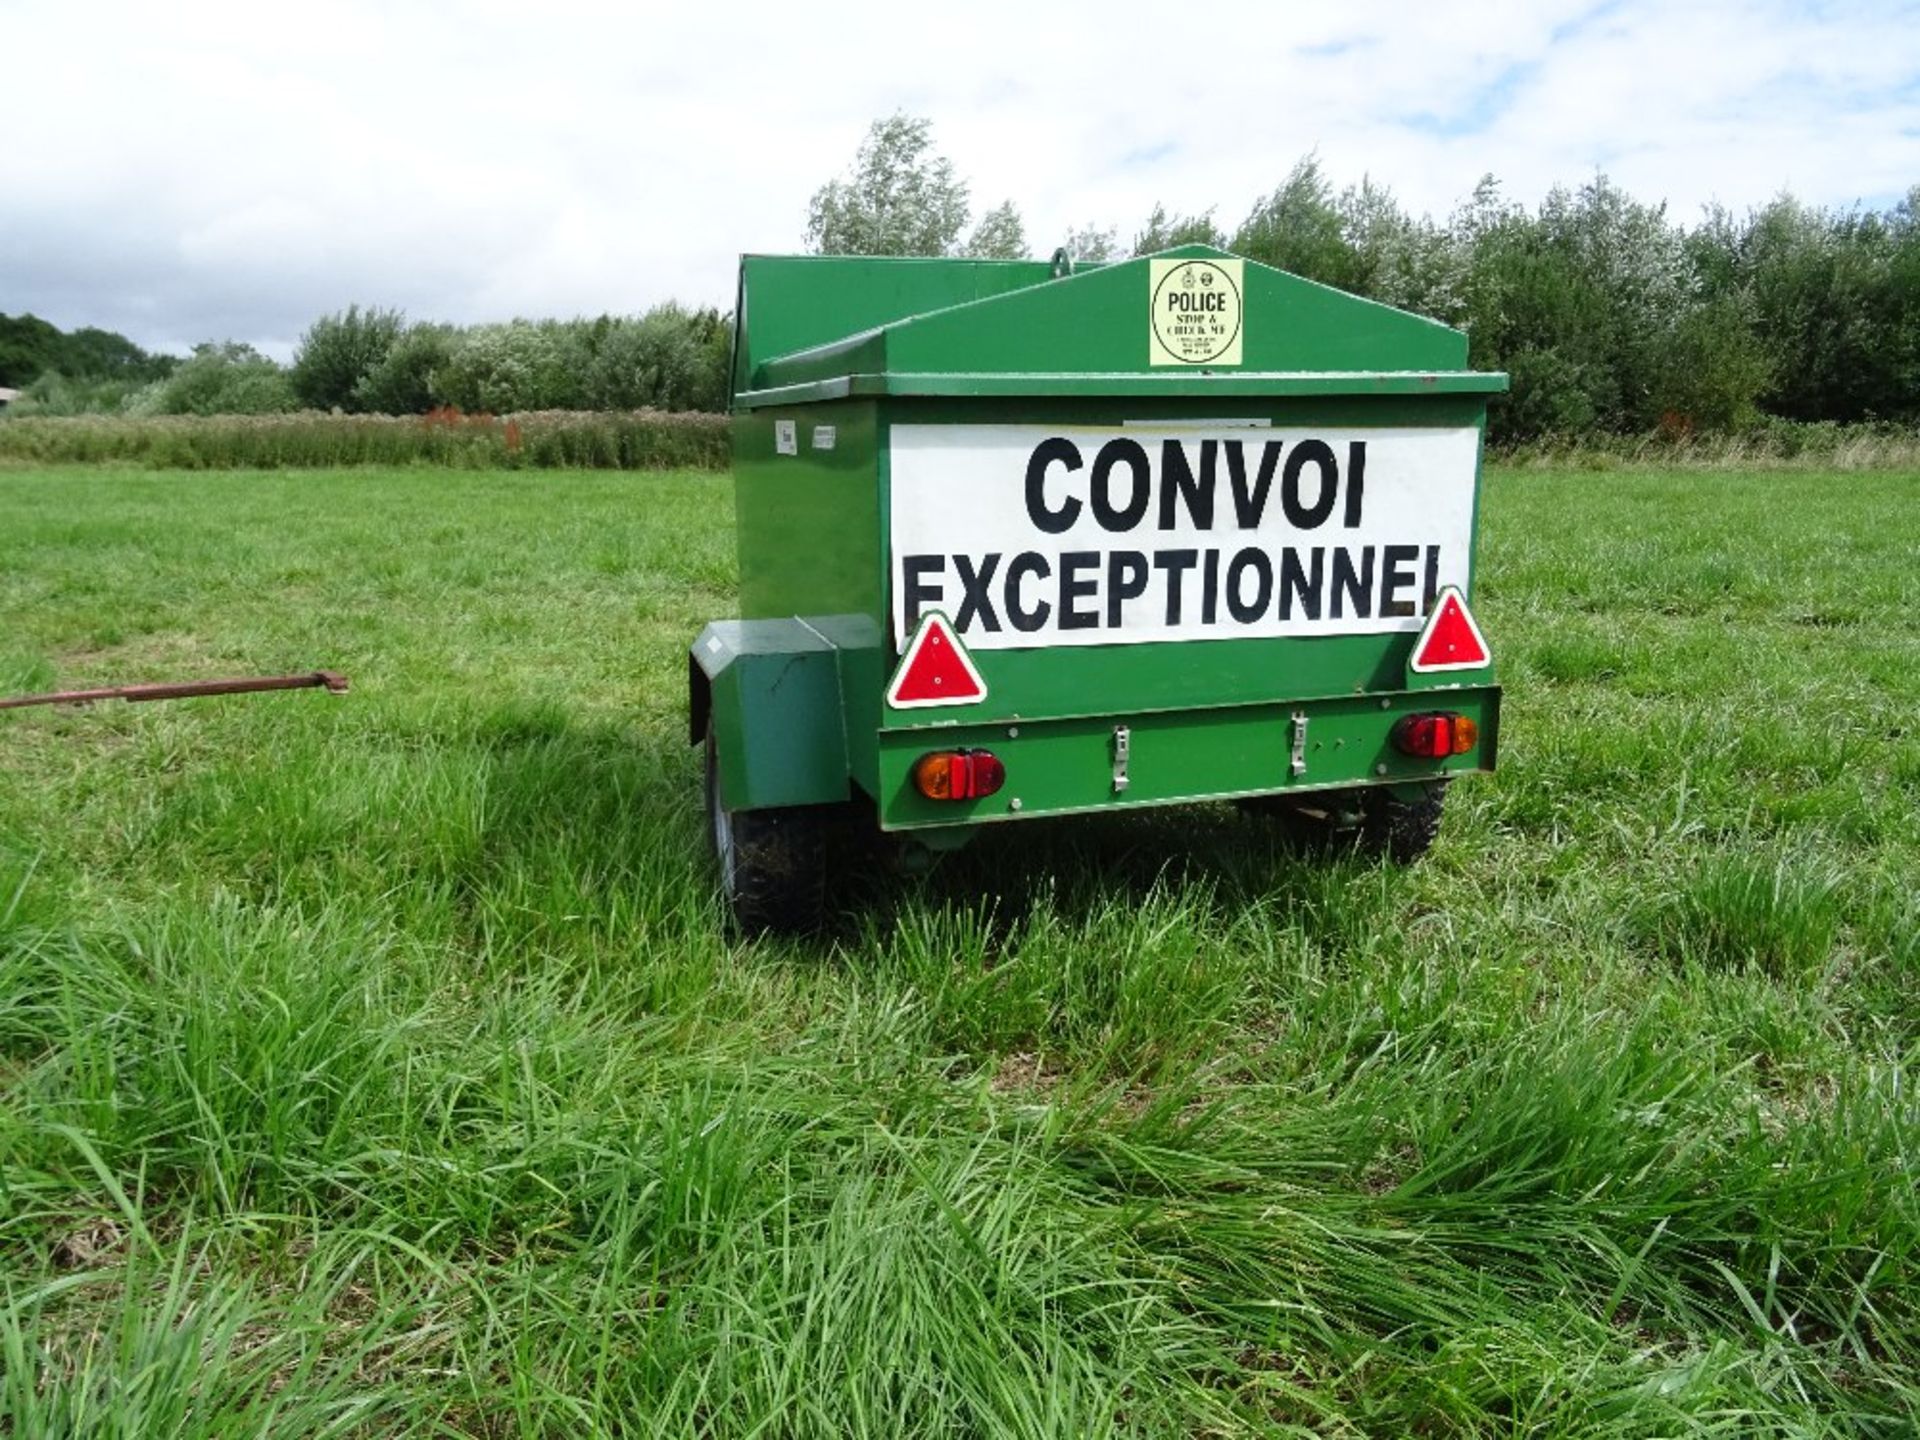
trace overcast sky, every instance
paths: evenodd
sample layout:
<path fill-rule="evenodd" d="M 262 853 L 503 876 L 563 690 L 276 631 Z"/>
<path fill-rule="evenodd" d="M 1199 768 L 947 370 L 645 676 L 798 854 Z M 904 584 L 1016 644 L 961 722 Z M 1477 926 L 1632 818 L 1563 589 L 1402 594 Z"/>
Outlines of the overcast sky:
<path fill-rule="evenodd" d="M 736 254 L 801 248 L 808 195 L 847 166 L 870 120 L 898 109 L 933 119 L 936 143 L 971 183 L 977 211 L 1011 197 L 1041 254 L 1077 224 L 1136 231 L 1157 200 L 1181 212 L 1212 208 L 1229 231 L 1304 152 L 1316 151 L 1336 185 L 1372 175 L 1414 210 L 1445 214 L 1491 171 L 1511 197 L 1533 205 L 1555 181 L 1577 184 L 1599 171 L 1688 222 L 1713 200 L 1743 211 L 1784 190 L 1819 204 L 1888 207 L 1920 180 L 1920 4 L 1510 0 L 1392 5 L 1026 0 L 1026 4 L 488 3 L 90 3 L 80 0 L 0 0 L 8 131 L 0 137 L 0 310 L 117 329 L 154 348 L 231 335 L 285 358 L 311 318 L 357 300 L 451 321 L 640 310 L 665 298 L 728 306 Z"/>

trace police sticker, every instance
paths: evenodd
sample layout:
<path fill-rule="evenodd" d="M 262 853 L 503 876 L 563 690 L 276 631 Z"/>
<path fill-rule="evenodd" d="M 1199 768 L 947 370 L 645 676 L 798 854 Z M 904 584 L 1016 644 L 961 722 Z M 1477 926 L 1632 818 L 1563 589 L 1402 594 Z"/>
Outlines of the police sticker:
<path fill-rule="evenodd" d="M 1149 265 L 1151 365 L 1237 365 L 1242 363 L 1243 319 L 1242 291 L 1244 262 L 1238 259 L 1151 259 Z"/>

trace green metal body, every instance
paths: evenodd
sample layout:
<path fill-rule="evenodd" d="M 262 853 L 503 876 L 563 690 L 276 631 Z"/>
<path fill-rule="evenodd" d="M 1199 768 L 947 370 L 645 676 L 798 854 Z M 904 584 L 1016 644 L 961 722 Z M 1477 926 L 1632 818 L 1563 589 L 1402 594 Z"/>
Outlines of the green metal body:
<path fill-rule="evenodd" d="M 984 703 L 895 711 L 884 700 L 898 657 L 890 623 L 890 452 L 894 427 L 996 424 L 1112 429 L 1130 422 L 1269 424 L 1273 427 L 1483 428 L 1487 395 L 1504 388 L 1505 377 L 1467 371 L 1463 334 L 1246 261 L 1242 304 L 1250 322 L 1238 365 L 1154 368 L 1141 335 L 1146 258 L 1059 278 L 1045 263 L 746 257 L 742 263 L 734 357 L 737 517 L 743 622 L 715 622 L 692 648 L 693 739 L 713 720 L 729 807 L 748 808 L 843 801 L 854 785 L 874 799 L 883 829 L 919 831 L 932 844 L 980 822 L 1257 794 L 1411 782 L 1493 766 L 1500 696 L 1491 667 L 1462 676 L 1411 673 L 1412 632 L 973 650 L 989 692 Z M 925 800 L 911 785 L 910 766 L 930 748 L 990 747 L 1008 770 L 1001 793 L 963 804 Z M 1414 761 L 1392 749 L 1387 734 L 1401 716 L 1437 705 L 1478 720 L 1479 745 L 1446 761 Z M 1111 753 L 1115 725 L 1131 732 L 1130 784 L 1116 791 Z M 1196 245 L 1167 257 L 1223 257 Z M 1293 741 L 1303 720 L 1307 739 L 1296 765 Z"/>

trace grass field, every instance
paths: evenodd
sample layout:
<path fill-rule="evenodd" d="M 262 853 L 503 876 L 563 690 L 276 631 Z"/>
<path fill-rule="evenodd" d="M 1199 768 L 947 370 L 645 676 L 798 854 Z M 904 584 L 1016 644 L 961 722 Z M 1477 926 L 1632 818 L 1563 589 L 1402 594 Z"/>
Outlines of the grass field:
<path fill-rule="evenodd" d="M 726 939 L 703 852 L 695 755 L 683 745 L 684 647 L 704 619 L 733 612 L 729 484 L 720 476 L 403 472 L 195 475 L 0 470 L 0 689 L 334 666 L 355 690 L 0 716 L 0 1435 L 590 1435 L 1913 1435 L 1920 1426 L 1920 1101 L 1920 476 L 1910 473 L 1493 473 L 1485 503 L 1479 610 L 1508 684 L 1501 772 L 1456 786 L 1436 852 L 1413 870 L 1298 861 L 1262 826 L 1227 809 L 1005 828 L 920 881 L 862 881 L 859 914 L 829 941 L 738 945 Z"/>

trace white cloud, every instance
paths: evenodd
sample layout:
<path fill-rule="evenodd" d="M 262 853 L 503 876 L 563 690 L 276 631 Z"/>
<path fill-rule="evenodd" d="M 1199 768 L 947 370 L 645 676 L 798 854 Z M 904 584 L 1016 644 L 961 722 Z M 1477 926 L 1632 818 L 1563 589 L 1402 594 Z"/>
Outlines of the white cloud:
<path fill-rule="evenodd" d="M 1786 188 L 1819 204 L 1885 199 L 1920 181 L 1920 6 L 1489 0 L 1472 5 L 1217 5 L 719 6 L 436 4 L 16 4 L 0 0 L 14 130 L 0 149 L 0 309 L 110 326 L 162 345 L 231 333 L 283 353 L 312 316 L 357 300 L 451 320 L 641 308 L 666 298 L 727 305 L 736 253 L 799 247 L 809 193 L 847 163 L 868 121 L 897 107 L 928 116 L 983 208 L 1011 196 L 1037 249 L 1088 221 L 1134 231 L 1157 200 L 1183 212 L 1215 206 L 1228 228 L 1309 149 L 1339 184 L 1370 174 L 1417 210 L 1448 211 L 1489 171 L 1522 201 L 1605 169 L 1628 190 L 1690 220 L 1708 200 L 1744 209 Z"/>

